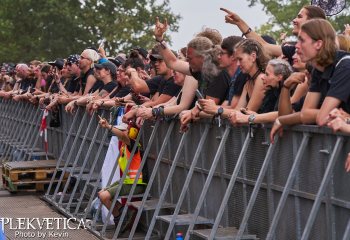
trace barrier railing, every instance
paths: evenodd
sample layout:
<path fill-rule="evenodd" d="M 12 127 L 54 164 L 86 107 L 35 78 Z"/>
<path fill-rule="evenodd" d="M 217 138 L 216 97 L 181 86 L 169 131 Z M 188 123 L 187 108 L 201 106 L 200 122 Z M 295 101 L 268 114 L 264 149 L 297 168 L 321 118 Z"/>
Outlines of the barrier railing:
<path fill-rule="evenodd" d="M 93 215 L 89 211 L 101 185 L 103 159 L 106 154 L 109 141 L 108 130 L 101 129 L 98 125 L 97 114 L 107 117 L 110 112 L 102 110 L 90 116 L 80 107 L 73 116 L 61 111 L 61 126 L 57 128 L 49 128 L 49 151 L 58 157 L 56 170 L 44 198 L 58 210 L 67 216 L 90 221 L 89 230 L 102 239 L 120 238 L 135 239 L 175 239 L 176 232 L 183 232 L 186 239 L 350 239 L 350 190 L 347 186 L 350 176 L 344 169 L 344 161 L 350 149 L 348 136 L 341 134 L 334 134 L 330 129 L 313 126 L 298 126 L 284 130 L 284 136 L 278 139 L 275 144 L 268 144 L 268 128 L 254 128 L 254 137 L 250 138 L 248 131 L 245 127 L 236 128 L 227 123 L 219 127 L 204 120 L 192 125 L 187 133 L 180 134 L 177 120 L 146 122 L 136 140 L 135 147 L 141 141 L 144 149 L 140 168 L 147 166 L 149 173 L 148 185 L 144 193 L 135 195 L 136 183 L 133 183 L 129 196 L 120 196 L 121 184 L 112 201 L 112 206 L 121 198 L 125 206 L 116 227 L 100 220 L 102 206 L 100 203 Z M 42 111 L 36 106 L 26 103 L 1 100 L 0 105 L 1 134 L 0 138 L 1 156 L 3 161 L 27 160 L 36 159 L 43 151 L 38 134 Z M 131 227 L 124 232 L 122 224 L 129 216 L 132 209 L 137 210 Z M 118 166 L 115 160 L 111 176 L 107 176 L 109 185 Z M 113 214 L 109 209 L 106 220 Z M 141 174 L 141 168 L 136 175 L 137 180 Z M 57 184 L 53 181 L 60 173 Z M 65 173 L 70 175 L 64 180 Z"/>

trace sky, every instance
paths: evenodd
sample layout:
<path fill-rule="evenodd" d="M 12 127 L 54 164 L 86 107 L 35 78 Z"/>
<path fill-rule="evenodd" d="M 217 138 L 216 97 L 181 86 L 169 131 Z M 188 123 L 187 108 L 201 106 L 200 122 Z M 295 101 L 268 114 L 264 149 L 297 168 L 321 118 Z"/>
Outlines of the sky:
<path fill-rule="evenodd" d="M 251 8 L 248 7 L 248 1 L 244 0 L 170 0 L 170 6 L 173 13 L 180 14 L 182 18 L 179 23 L 180 28 L 178 32 L 169 32 L 173 42 L 171 47 L 175 50 L 177 50 L 187 45 L 187 44 L 193 37 L 197 33 L 201 31 L 203 27 L 208 27 L 216 29 L 225 37 L 232 35 L 241 35 L 241 33 L 237 27 L 231 24 L 228 24 L 224 22 L 225 13 L 218 8 L 222 7 L 226 8 L 239 14 L 241 18 L 247 22 L 252 29 L 261 25 L 267 22 L 268 18 L 262 9 L 262 5 L 258 5 Z"/>

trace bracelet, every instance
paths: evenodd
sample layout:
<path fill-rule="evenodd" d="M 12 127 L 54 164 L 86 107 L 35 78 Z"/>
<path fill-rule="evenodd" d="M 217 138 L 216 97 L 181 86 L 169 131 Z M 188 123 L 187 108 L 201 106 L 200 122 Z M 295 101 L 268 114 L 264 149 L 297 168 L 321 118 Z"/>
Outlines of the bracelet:
<path fill-rule="evenodd" d="M 113 125 L 110 125 L 109 131 L 112 131 L 113 127 Z"/>
<path fill-rule="evenodd" d="M 249 27 L 247 31 L 243 33 L 242 32 L 242 37 L 246 36 L 248 34 L 253 31 L 252 30 L 250 27 Z"/>
<path fill-rule="evenodd" d="M 163 117 L 165 115 L 164 112 L 164 106 L 161 106 L 157 109 L 159 109 L 159 116 Z"/>
<path fill-rule="evenodd" d="M 160 40 L 159 41 L 156 37 L 155 40 L 160 43 L 164 41 L 164 38 L 163 38 Z"/>
<path fill-rule="evenodd" d="M 167 48 L 166 43 L 163 39 L 162 41 L 156 41 L 159 42 L 159 46 L 160 45 L 162 49 L 166 49 Z"/>

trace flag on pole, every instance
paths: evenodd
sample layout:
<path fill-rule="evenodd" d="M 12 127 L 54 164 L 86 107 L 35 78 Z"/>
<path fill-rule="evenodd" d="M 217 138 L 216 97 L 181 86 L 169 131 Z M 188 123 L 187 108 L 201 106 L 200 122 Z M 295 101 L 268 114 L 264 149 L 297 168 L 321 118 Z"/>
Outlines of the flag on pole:
<path fill-rule="evenodd" d="M 42 118 L 40 128 L 40 137 L 43 137 L 44 134 L 44 145 L 45 151 L 46 153 L 48 152 L 48 148 L 47 131 L 47 121 L 46 121 L 48 114 L 48 110 L 46 109 L 44 109 L 43 117 Z"/>

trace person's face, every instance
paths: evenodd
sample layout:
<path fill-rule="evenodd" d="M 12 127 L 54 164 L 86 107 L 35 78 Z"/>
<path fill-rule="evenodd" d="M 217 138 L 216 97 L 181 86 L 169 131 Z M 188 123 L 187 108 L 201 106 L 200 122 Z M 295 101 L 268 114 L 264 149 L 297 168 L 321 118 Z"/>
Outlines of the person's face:
<path fill-rule="evenodd" d="M 300 56 L 296 53 L 295 53 L 292 58 L 293 59 L 293 63 L 292 67 L 298 71 L 301 71 L 305 69 L 306 65 L 306 64 L 301 61 Z"/>
<path fill-rule="evenodd" d="M 219 67 L 222 69 L 228 68 L 228 67 L 232 65 L 232 64 L 235 60 L 235 59 L 234 55 L 228 55 L 230 54 L 226 51 L 228 50 L 222 49 L 218 56 Z"/>
<path fill-rule="evenodd" d="M 298 34 L 300 30 L 301 25 L 307 21 L 308 19 L 308 11 L 306 9 L 302 8 L 299 12 L 297 16 L 293 19 L 292 24 L 293 22 L 293 29 L 292 31 L 293 35 L 298 35 Z"/>
<path fill-rule="evenodd" d="M 186 75 L 176 71 L 173 71 L 174 77 L 174 83 L 180 86 L 183 86 Z"/>
<path fill-rule="evenodd" d="M 265 72 L 265 74 L 263 74 L 262 78 L 264 85 L 265 89 L 268 89 L 272 87 L 277 87 L 279 83 L 280 79 L 281 80 L 280 76 L 277 76 L 275 75 L 273 66 L 269 65 L 267 65 Z"/>
<path fill-rule="evenodd" d="M 154 61 L 154 65 L 156 72 L 157 75 L 166 75 L 168 70 L 168 69 L 164 61 L 165 60 L 157 59 L 158 60 Z"/>
<path fill-rule="evenodd" d="M 256 56 L 255 52 L 251 53 L 252 54 L 245 53 L 241 50 L 243 49 L 236 49 L 235 54 L 237 62 L 237 64 L 240 68 L 243 73 L 245 73 L 249 74 L 252 70 L 255 65 L 256 65 L 255 60 L 256 60 Z"/>
<path fill-rule="evenodd" d="M 128 81 L 128 77 L 125 72 L 125 69 L 124 68 L 120 66 L 117 71 L 117 82 L 121 84 L 123 86 L 125 86 L 127 81 Z"/>
<path fill-rule="evenodd" d="M 197 72 L 201 70 L 202 68 L 203 63 L 204 59 L 203 57 L 196 54 L 194 49 L 192 48 L 188 48 L 187 51 L 187 61 L 189 64 L 191 68 L 194 72 Z"/>
<path fill-rule="evenodd" d="M 41 74 L 42 78 L 46 80 L 48 78 L 49 74 L 45 72 L 41 72 Z"/>
<path fill-rule="evenodd" d="M 305 32 L 301 31 L 300 32 L 298 37 L 298 41 L 296 45 L 296 51 L 300 58 L 302 62 L 306 63 L 307 62 L 313 60 L 316 56 L 322 45 L 322 41 L 320 40 L 315 41 L 308 35 Z"/>
<path fill-rule="evenodd" d="M 78 74 L 80 70 L 79 69 L 79 65 L 78 67 L 77 63 L 68 63 L 67 65 L 67 69 L 71 76 L 76 75 Z"/>
<path fill-rule="evenodd" d="M 62 69 L 61 72 L 62 77 L 66 78 L 70 77 L 70 73 L 69 72 L 66 64 L 65 64 Z"/>
<path fill-rule="evenodd" d="M 79 64 L 79 68 L 82 69 L 86 68 L 86 67 L 91 65 L 92 63 L 92 61 L 87 57 L 85 53 L 82 53 L 80 57 Z"/>

